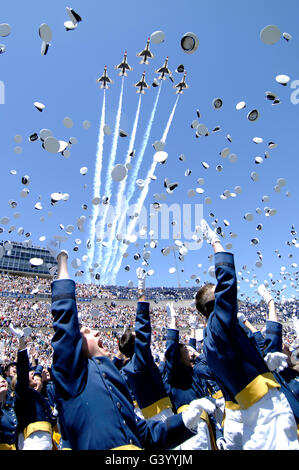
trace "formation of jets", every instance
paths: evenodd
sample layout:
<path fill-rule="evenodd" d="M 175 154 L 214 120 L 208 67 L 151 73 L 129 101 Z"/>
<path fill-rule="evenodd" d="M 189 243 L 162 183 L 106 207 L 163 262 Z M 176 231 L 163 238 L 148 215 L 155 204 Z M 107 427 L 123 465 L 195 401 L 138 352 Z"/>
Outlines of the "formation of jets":
<path fill-rule="evenodd" d="M 159 74 L 158 80 L 166 80 L 167 75 L 173 83 L 174 80 L 172 74 L 168 66 L 168 56 L 167 56 L 163 65 L 154 72 Z M 155 58 L 149 48 L 150 42 L 150 38 L 148 38 L 145 48 L 141 52 L 137 53 L 137 57 L 142 57 L 140 64 L 149 64 L 149 59 Z M 121 63 L 115 66 L 116 69 L 119 70 L 119 76 L 128 76 L 127 72 L 134 69 L 128 64 L 127 57 L 127 51 L 125 51 L 123 58 Z M 105 64 L 103 75 L 96 80 L 97 82 L 101 83 L 101 88 L 108 89 L 108 85 L 114 83 L 109 77 L 107 73 L 107 67 Z M 146 89 L 151 87 L 145 82 L 145 72 L 143 72 L 141 79 L 133 86 L 138 88 L 137 93 L 144 94 Z M 184 89 L 190 88 L 189 87 L 186 82 L 186 71 L 181 81 L 173 87 L 177 89 L 176 94 L 182 94 Z"/>

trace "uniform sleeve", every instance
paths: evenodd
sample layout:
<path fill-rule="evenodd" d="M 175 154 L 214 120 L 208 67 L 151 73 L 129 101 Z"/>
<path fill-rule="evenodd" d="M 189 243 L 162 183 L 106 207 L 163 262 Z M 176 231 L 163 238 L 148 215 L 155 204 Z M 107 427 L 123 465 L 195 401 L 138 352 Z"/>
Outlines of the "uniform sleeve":
<path fill-rule="evenodd" d="M 167 332 L 166 342 L 165 363 L 165 376 L 168 383 L 172 384 L 177 381 L 178 377 L 182 378 L 184 373 L 185 369 L 181 361 L 181 357 L 179 347 L 179 331 L 175 329 L 168 329 Z"/>
<path fill-rule="evenodd" d="M 139 369 L 146 365 L 148 365 L 149 359 L 152 359 L 151 346 L 151 328 L 149 308 L 149 302 L 138 302 L 137 305 L 136 317 L 135 326 L 135 335 L 136 333 L 134 350 L 135 356 L 135 365 Z"/>
<path fill-rule="evenodd" d="M 225 329 L 235 327 L 238 321 L 237 316 L 238 307 L 237 304 L 237 284 L 234 261 L 234 257 L 231 253 L 223 252 L 219 252 L 215 254 L 215 271 L 217 282 L 215 290 L 215 305 L 213 315 L 213 321 L 217 320 Z"/>
<path fill-rule="evenodd" d="M 191 431 L 187 429 L 183 422 L 182 413 L 168 417 L 164 422 L 156 420 L 145 420 L 137 417 L 137 425 L 144 450 L 151 449 L 159 449 L 168 450 L 172 449 L 193 436 L 195 435 Z"/>
<path fill-rule="evenodd" d="M 23 349 L 25 350 L 19 350 L 17 354 L 17 375 L 16 392 L 20 392 L 20 391 L 28 389 L 29 385 L 29 359 L 27 349 Z"/>
<path fill-rule="evenodd" d="M 264 355 L 265 355 L 270 352 L 282 352 L 282 324 L 279 322 L 271 321 L 267 320 L 266 323 L 265 344 L 266 346 L 264 351 Z"/>
<path fill-rule="evenodd" d="M 82 390 L 86 382 L 87 372 L 87 360 L 84 356 L 82 350 L 82 338 L 79 327 L 75 294 L 75 283 L 71 279 L 53 281 L 51 285 L 52 293 L 52 310 L 54 335 L 52 339 L 53 355 L 52 375 L 55 386 L 63 398 L 67 398 L 77 396 Z"/>

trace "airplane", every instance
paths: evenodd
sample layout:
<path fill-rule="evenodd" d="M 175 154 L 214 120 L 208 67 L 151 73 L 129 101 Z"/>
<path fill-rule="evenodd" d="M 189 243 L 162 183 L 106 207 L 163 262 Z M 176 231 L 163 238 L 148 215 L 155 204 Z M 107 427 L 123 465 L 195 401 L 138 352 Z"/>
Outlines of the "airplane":
<path fill-rule="evenodd" d="M 157 78 L 160 79 L 166 80 L 166 75 L 170 75 L 172 78 L 172 74 L 168 67 L 168 58 L 167 56 L 163 66 L 154 72 L 162 74 Z"/>
<path fill-rule="evenodd" d="M 113 83 L 113 81 L 108 77 L 107 72 L 107 67 L 105 64 L 104 71 L 103 75 L 96 80 L 98 82 L 104 82 L 101 84 L 101 88 L 109 89 L 108 88 L 107 83 Z"/>
<path fill-rule="evenodd" d="M 183 78 L 179 83 L 174 86 L 174 88 L 178 88 L 178 91 L 177 89 L 176 94 L 182 94 L 183 92 L 183 88 L 188 88 L 190 87 L 186 84 L 185 79 L 186 81 L 186 73 L 185 71 Z"/>
<path fill-rule="evenodd" d="M 116 69 L 120 69 L 119 76 L 127 76 L 127 70 L 128 70 L 132 71 L 133 69 L 127 62 L 127 51 L 125 51 L 124 55 L 123 60 L 120 64 L 115 66 Z"/>
<path fill-rule="evenodd" d="M 145 81 L 145 72 L 143 72 L 141 80 L 135 84 L 133 85 L 138 88 L 140 89 L 136 92 L 139 93 L 143 94 L 146 92 L 142 89 L 145 88 L 150 88 L 150 87 Z"/>
<path fill-rule="evenodd" d="M 154 53 L 153 55 L 149 49 L 150 39 L 149 37 L 146 44 L 144 51 L 143 49 L 140 53 L 137 53 L 137 57 L 143 57 L 143 58 L 140 62 L 140 64 L 149 64 L 148 58 L 154 58 Z"/>

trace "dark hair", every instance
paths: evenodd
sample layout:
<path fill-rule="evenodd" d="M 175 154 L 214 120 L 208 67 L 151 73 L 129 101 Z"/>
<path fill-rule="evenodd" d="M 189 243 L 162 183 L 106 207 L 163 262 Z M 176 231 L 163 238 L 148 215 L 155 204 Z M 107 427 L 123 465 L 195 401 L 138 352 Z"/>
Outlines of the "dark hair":
<path fill-rule="evenodd" d="M 128 327 L 122 335 L 119 341 L 119 351 L 127 357 L 130 358 L 132 357 L 134 353 L 135 339 L 135 335 L 132 329 Z"/>
<path fill-rule="evenodd" d="M 203 285 L 198 291 L 195 297 L 195 305 L 197 310 L 206 318 L 208 318 L 211 313 L 213 312 L 215 303 L 215 294 L 214 296 L 215 288 L 215 284 L 210 283 L 206 283 L 208 284 Z"/>

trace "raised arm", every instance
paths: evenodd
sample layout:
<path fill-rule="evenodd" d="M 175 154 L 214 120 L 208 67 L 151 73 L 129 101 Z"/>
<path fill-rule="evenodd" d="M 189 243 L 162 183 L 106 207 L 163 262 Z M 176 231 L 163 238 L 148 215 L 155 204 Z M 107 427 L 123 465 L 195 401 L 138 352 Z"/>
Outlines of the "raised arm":
<path fill-rule="evenodd" d="M 145 285 L 146 273 L 143 268 L 137 268 L 136 272 L 138 280 L 138 289 L 139 297 L 137 305 L 136 313 L 135 330 L 135 344 L 134 348 L 135 358 L 135 363 L 138 368 L 146 364 L 149 360 L 153 360 L 151 350 L 151 326 L 150 317 L 149 304 L 146 300 L 146 292 Z"/>
<path fill-rule="evenodd" d="M 25 340 L 23 330 L 16 328 L 10 323 L 9 329 L 13 336 L 15 336 L 18 340 L 17 365 L 17 375 L 16 392 L 20 392 L 27 389 L 29 386 L 29 359 Z"/>
<path fill-rule="evenodd" d="M 79 394 L 83 387 L 86 379 L 87 369 L 87 359 L 84 357 L 82 349 L 82 337 L 80 332 L 75 295 L 75 282 L 69 278 L 67 262 L 68 258 L 67 252 L 62 252 L 57 256 L 58 264 L 58 279 L 52 282 L 51 288 L 52 292 L 52 308 L 54 335 L 52 339 L 53 355 L 52 377 L 55 384 L 61 395 L 65 398 Z"/>
<path fill-rule="evenodd" d="M 215 272 L 217 283 L 215 290 L 215 303 L 213 315 L 220 321 L 223 326 L 230 328 L 236 324 L 237 320 L 237 282 L 233 254 L 226 252 L 221 244 L 220 240 L 216 233 L 212 230 L 203 218 L 200 225 L 203 234 L 203 238 L 212 246 L 215 256 Z"/>

